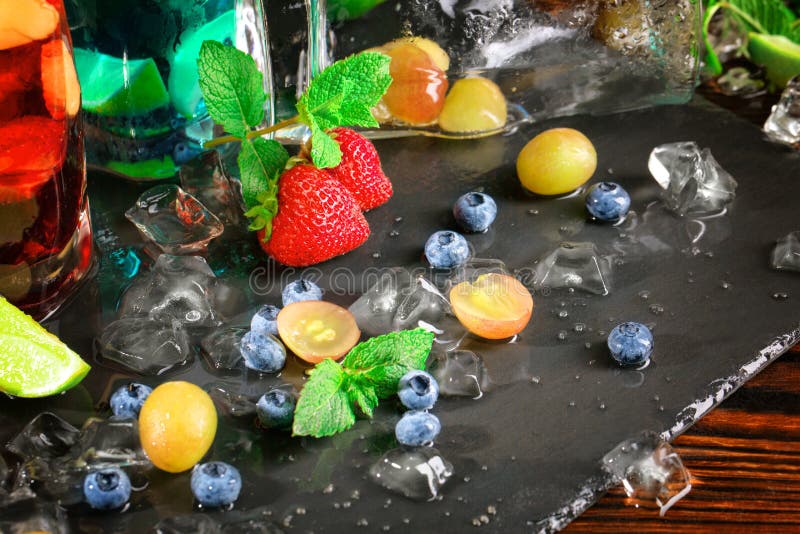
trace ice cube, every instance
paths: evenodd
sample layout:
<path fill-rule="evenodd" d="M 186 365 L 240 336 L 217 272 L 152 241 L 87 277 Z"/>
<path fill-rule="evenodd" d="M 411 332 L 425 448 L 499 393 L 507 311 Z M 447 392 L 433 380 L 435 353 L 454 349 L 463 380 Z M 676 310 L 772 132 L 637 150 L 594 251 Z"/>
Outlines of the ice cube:
<path fill-rule="evenodd" d="M 610 258 L 600 255 L 593 243 L 585 242 L 563 242 L 557 248 L 546 255 L 534 266 L 534 275 L 533 282 L 534 288 L 540 291 L 558 288 L 571 288 L 580 289 L 597 295 L 607 295 L 611 288 L 610 284 L 612 268 Z"/>
<path fill-rule="evenodd" d="M 462 265 L 453 269 L 451 274 L 445 287 L 448 289 L 457 284 L 464 281 L 474 282 L 480 276 L 486 274 L 499 274 L 510 275 L 511 273 L 504 262 L 498 259 L 482 258 L 472 258 Z"/>
<path fill-rule="evenodd" d="M 225 171 L 219 153 L 215 150 L 200 155 L 183 165 L 179 170 L 182 189 L 199 200 L 207 209 L 213 213 L 226 225 L 238 225 L 241 220 L 238 201 L 238 196 L 229 176 Z"/>
<path fill-rule="evenodd" d="M 221 413 L 237 417 L 251 416 L 256 413 L 256 402 L 243 394 L 232 392 L 228 386 L 223 384 L 211 384 L 205 388 Z"/>
<path fill-rule="evenodd" d="M 749 97 L 763 91 L 765 87 L 765 82 L 747 69 L 743 67 L 733 67 L 716 80 L 717 85 L 723 94 L 729 96 L 736 96 Z"/>
<path fill-rule="evenodd" d="M 80 431 L 58 416 L 49 412 L 43 412 L 35 417 L 24 427 L 22 431 L 7 444 L 8 450 L 26 460 L 37 458 L 48 460 L 62 457 L 70 452 L 79 440 Z"/>
<path fill-rule="evenodd" d="M 796 76 L 789 81 L 780 98 L 779 102 L 773 107 L 770 115 L 766 121 L 763 128 L 767 136 L 773 141 L 795 146 L 800 142 L 800 76 Z"/>
<path fill-rule="evenodd" d="M 434 448 L 422 447 L 410 449 L 402 448 L 393 449 L 385 453 L 370 469 L 370 476 L 373 481 L 385 488 L 413 500 L 430 501 L 438 496 L 442 487 L 453 474 L 453 466 Z"/>
<path fill-rule="evenodd" d="M 431 282 L 422 276 L 418 276 L 412 280 L 411 286 L 400 293 L 404 295 L 398 306 L 392 321 L 392 330 L 404 330 L 418 328 L 422 328 L 435 334 L 434 346 L 442 350 L 453 350 L 466 335 L 467 331 L 453 313 L 448 300 Z"/>
<path fill-rule="evenodd" d="M 152 375 L 159 375 L 187 362 L 190 357 L 189 336 L 181 323 L 177 321 L 164 322 L 148 318 L 131 317 L 120 319 L 108 325 L 104 330 L 99 340 L 99 348 L 103 357 L 141 374 Z"/>
<path fill-rule="evenodd" d="M 474 352 L 465 350 L 457 350 L 444 353 L 438 352 L 431 355 L 426 366 L 428 372 L 435 378 L 439 385 L 441 396 L 468 397 L 476 399 L 482 397 L 489 383 L 488 376 L 482 358 Z"/>
<path fill-rule="evenodd" d="M 242 355 L 240 349 L 240 342 L 247 330 L 243 328 L 233 327 L 224 327 L 216 330 L 204 338 L 201 342 L 202 354 L 206 361 L 213 370 L 221 371 L 230 370 L 236 370 L 242 368 Z"/>
<path fill-rule="evenodd" d="M 216 279 L 212 271 L 203 258 L 192 256 L 174 256 L 162 254 L 158 259 L 152 271 L 137 277 L 121 298 L 118 313 L 120 317 L 148 316 L 163 322 L 177 321 L 186 326 L 218 326 L 222 321 L 215 309 L 215 292 L 218 288 L 227 286 Z"/>
<path fill-rule="evenodd" d="M 774 269 L 796 271 L 800 272 L 800 231 L 796 231 L 790 233 L 778 241 L 771 254 L 771 265 Z"/>
<path fill-rule="evenodd" d="M 75 469 L 96 468 L 111 466 L 117 466 L 122 468 L 135 467 L 145 467 L 151 465 L 141 447 L 137 421 L 132 419 L 110 419 L 90 418 L 84 425 L 79 438 L 79 454 L 71 464 Z"/>
<path fill-rule="evenodd" d="M 221 534 L 220 526 L 215 520 L 208 516 L 201 514 L 189 514 L 170 517 L 160 520 L 153 528 L 154 534 L 184 534 L 188 533 L 199 534 Z"/>
<path fill-rule="evenodd" d="M 52 534 L 66 534 L 69 530 L 64 511 L 58 505 L 41 500 L 31 491 L 27 489 L 18 489 L 0 502 L 0 532 L 12 534 L 40 532 L 46 532 Z"/>
<path fill-rule="evenodd" d="M 621 482 L 627 495 L 637 503 L 641 502 L 654 503 L 660 508 L 660 515 L 664 515 L 668 509 L 691 491 L 691 477 L 680 457 L 667 442 L 661 439 L 659 435 L 653 432 L 645 432 L 636 437 L 624 441 L 603 457 L 602 465 L 617 481 Z"/>
<path fill-rule="evenodd" d="M 392 331 L 392 321 L 396 311 L 403 297 L 403 291 L 407 290 L 411 283 L 411 272 L 399 266 L 381 271 L 376 275 L 377 279 L 370 286 L 368 290 L 348 308 L 355 318 L 360 330 L 366 335 L 371 337 L 387 333 Z"/>
<path fill-rule="evenodd" d="M 737 184 L 730 174 L 721 167 L 707 148 L 701 150 L 695 142 L 677 142 L 658 146 L 651 152 L 648 163 L 649 171 L 664 191 L 663 199 L 668 208 L 680 215 L 707 215 L 721 212 L 733 201 Z"/>
<path fill-rule="evenodd" d="M 135 205 L 124 214 L 137 228 L 145 239 L 152 241 L 165 252 L 171 254 L 185 254 L 205 250 L 210 241 L 222 234 L 224 228 L 223 223 L 198 200 L 177 186 L 170 184 L 164 184 L 152 188 L 144 192 L 138 199 Z"/>

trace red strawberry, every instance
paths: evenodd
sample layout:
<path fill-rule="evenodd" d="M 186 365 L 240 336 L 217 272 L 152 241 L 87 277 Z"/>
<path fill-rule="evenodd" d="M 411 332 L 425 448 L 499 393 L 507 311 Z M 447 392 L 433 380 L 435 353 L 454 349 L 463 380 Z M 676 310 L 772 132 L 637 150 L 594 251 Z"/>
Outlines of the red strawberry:
<path fill-rule="evenodd" d="M 373 144 L 362 135 L 350 129 L 339 127 L 330 131 L 342 150 L 342 161 L 336 168 L 323 169 L 345 186 L 353 195 L 362 211 L 366 211 L 384 204 L 393 195 L 392 184 L 382 170 L 378 153 Z"/>
<path fill-rule="evenodd" d="M 286 171 L 280 177 L 278 188 L 278 212 L 272 221 L 272 233 L 269 241 L 264 242 L 264 229 L 258 232 L 259 241 L 265 252 L 284 265 L 295 267 L 302 267 L 322 262 L 355 249 L 369 237 L 370 231 L 368 224 L 351 193 L 337 181 L 324 172 L 309 164 L 300 164 Z"/>

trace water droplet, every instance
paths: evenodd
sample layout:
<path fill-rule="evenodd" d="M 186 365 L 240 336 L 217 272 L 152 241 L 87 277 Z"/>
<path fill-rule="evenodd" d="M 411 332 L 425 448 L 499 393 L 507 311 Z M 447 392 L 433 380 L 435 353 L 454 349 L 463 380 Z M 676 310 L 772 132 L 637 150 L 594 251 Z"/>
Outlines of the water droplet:
<path fill-rule="evenodd" d="M 489 515 L 496 515 L 497 513 L 496 507 L 492 505 L 488 505 L 486 510 Z M 514 458 L 513 456 L 512 459 Z"/>
<path fill-rule="evenodd" d="M 576 405 L 575 401 L 569 401 L 568 406 L 571 407 L 575 407 Z"/>
<path fill-rule="evenodd" d="M 486 465 L 482 465 L 481 468 L 482 471 L 488 471 L 488 466 Z"/>
<path fill-rule="evenodd" d="M 356 500 L 360 499 L 360 494 L 359 490 L 354 490 L 351 494 L 351 498 L 355 500 Z"/>
<path fill-rule="evenodd" d="M 722 281 L 721 284 L 720 283 L 722 289 L 726 289 L 724 290 L 730 289 L 731 285 L 730 283 L 726 281 Z"/>
<path fill-rule="evenodd" d="M 576 381 L 579 381 L 581 379 L 581 375 L 577 374 L 574 377 Z"/>
<path fill-rule="evenodd" d="M 535 209 L 530 209 L 526 212 L 530 215 L 534 215 L 534 216 L 539 214 L 539 211 Z"/>
<path fill-rule="evenodd" d="M 646 300 L 649 299 L 651 293 L 649 292 L 651 291 L 643 290 L 639 292 L 638 295 L 642 300 Z"/>
<path fill-rule="evenodd" d="M 361 527 L 367 527 L 369 524 L 367 519 L 365 518 L 361 518 L 356 522 L 356 526 Z"/>
<path fill-rule="evenodd" d="M 658 395 L 654 395 L 653 400 L 657 402 L 660 401 L 660 396 Z"/>
<path fill-rule="evenodd" d="M 328 484 L 322 491 L 323 494 L 331 494 L 334 490 L 335 488 L 333 484 Z"/>
<path fill-rule="evenodd" d="M 299 515 L 306 515 L 307 511 L 306 508 L 302 507 L 297 507 L 295 511 L 296 514 Z"/>
<path fill-rule="evenodd" d="M 404 221 L 402 216 L 398 216 L 393 220 L 397 223 Z"/>
<path fill-rule="evenodd" d="M 607 408 L 605 403 L 600 403 L 599 408 L 599 409 L 604 411 Z"/>
<path fill-rule="evenodd" d="M 585 348 L 587 349 L 591 349 L 592 346 L 590 342 L 586 342 L 584 345 Z M 594 360 L 591 360 L 590 363 L 591 366 L 594 362 Z"/>
<path fill-rule="evenodd" d="M 576 323 L 573 328 L 573 330 L 577 333 L 581 333 L 585 331 L 587 326 L 583 323 Z"/>
<path fill-rule="evenodd" d="M 786 300 L 789 298 L 789 294 L 785 292 L 776 292 L 772 294 L 772 298 L 775 300 L 781 301 Z"/>
<path fill-rule="evenodd" d="M 378 252 L 374 252 L 372 255 L 373 258 L 377 259 L 381 257 L 381 252 L 377 251 Z"/>
<path fill-rule="evenodd" d="M 569 315 L 568 311 L 566 310 L 562 310 L 557 313 L 559 318 L 564 319 L 568 317 Z"/>
<path fill-rule="evenodd" d="M 565 330 L 561 330 L 563 331 L 558 332 L 557 337 L 558 340 L 563 341 L 567 339 L 568 335 L 567 331 Z"/>
<path fill-rule="evenodd" d="M 531 377 L 530 381 L 534 384 L 539 384 L 541 380 L 542 379 L 538 376 L 535 376 L 535 375 Z"/>
<path fill-rule="evenodd" d="M 655 315 L 661 315 L 665 310 L 663 305 L 659 304 L 653 304 L 648 307 L 650 314 L 651 313 Z"/>
<path fill-rule="evenodd" d="M 396 230 L 391 230 L 388 235 L 391 237 L 396 237 L 400 235 L 400 232 Z"/>

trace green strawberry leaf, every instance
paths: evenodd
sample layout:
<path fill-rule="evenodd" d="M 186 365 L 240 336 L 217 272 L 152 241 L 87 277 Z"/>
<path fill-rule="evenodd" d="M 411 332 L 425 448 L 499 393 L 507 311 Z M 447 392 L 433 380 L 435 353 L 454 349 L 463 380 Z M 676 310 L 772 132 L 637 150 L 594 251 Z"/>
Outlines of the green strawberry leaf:
<path fill-rule="evenodd" d="M 346 389 L 346 374 L 340 365 L 332 360 L 326 358 L 312 370 L 310 376 L 303 389 L 295 410 L 293 425 L 293 435 L 321 437 L 329 436 L 350 428 L 355 422 L 355 414 L 351 406 L 351 402 Z"/>
<path fill-rule="evenodd" d="M 433 344 L 434 334 L 419 328 L 414 330 L 395 332 L 372 338 L 354 347 L 343 361 L 344 371 L 357 380 L 356 384 L 367 383 L 373 387 L 378 398 L 386 398 L 396 393 L 399 379 L 410 370 L 423 369 Z"/>
<path fill-rule="evenodd" d="M 215 122 L 223 126 L 226 131 L 239 138 L 245 138 L 251 128 L 259 125 L 264 119 L 264 106 L 266 98 L 263 88 L 263 75 L 258 69 L 253 58 L 233 47 L 214 41 L 204 41 L 201 47 L 198 62 L 199 84 L 209 113 Z"/>
<path fill-rule="evenodd" d="M 240 170 L 242 186 L 242 194 L 248 211 L 244 214 L 251 219 L 250 229 L 256 231 L 264 229 L 265 233 L 264 240 L 269 240 L 272 228 L 272 221 L 278 211 L 278 180 L 289 159 L 289 155 L 285 148 L 278 142 L 261 138 L 256 138 L 251 140 L 242 140 L 240 152 L 237 159 Z"/>
<path fill-rule="evenodd" d="M 296 105 L 300 122 L 309 126 L 312 132 L 312 160 L 318 168 L 332 167 L 338 165 L 341 160 L 341 152 L 338 145 L 325 131 L 340 126 L 353 126 L 376 127 L 378 123 L 370 111 L 379 101 L 388 88 L 392 81 L 389 71 L 390 58 L 386 55 L 374 52 L 364 52 L 336 62 L 313 79 L 308 88 Z"/>

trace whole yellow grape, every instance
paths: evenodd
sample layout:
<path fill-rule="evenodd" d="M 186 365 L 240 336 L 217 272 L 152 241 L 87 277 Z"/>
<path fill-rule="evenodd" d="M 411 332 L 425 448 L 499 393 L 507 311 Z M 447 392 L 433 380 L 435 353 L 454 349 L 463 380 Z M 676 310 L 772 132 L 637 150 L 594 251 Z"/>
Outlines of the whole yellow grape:
<path fill-rule="evenodd" d="M 200 461 L 212 445 L 217 430 L 217 413 L 212 400 L 206 392 L 196 385 L 182 381 L 171 381 L 156 387 L 143 404 L 139 417 L 139 429 L 141 445 L 148 457 L 155 466 L 162 470 L 173 473 L 183 472 L 191 468 Z"/>
<path fill-rule="evenodd" d="M 554 128 L 541 133 L 528 142 L 519 153 L 516 164 L 519 180 L 526 189 L 539 195 L 559 195 L 573 191 L 588 181 L 595 172 L 597 164 L 597 154 L 592 142 L 583 134 L 577 130 L 569 128 Z"/>

